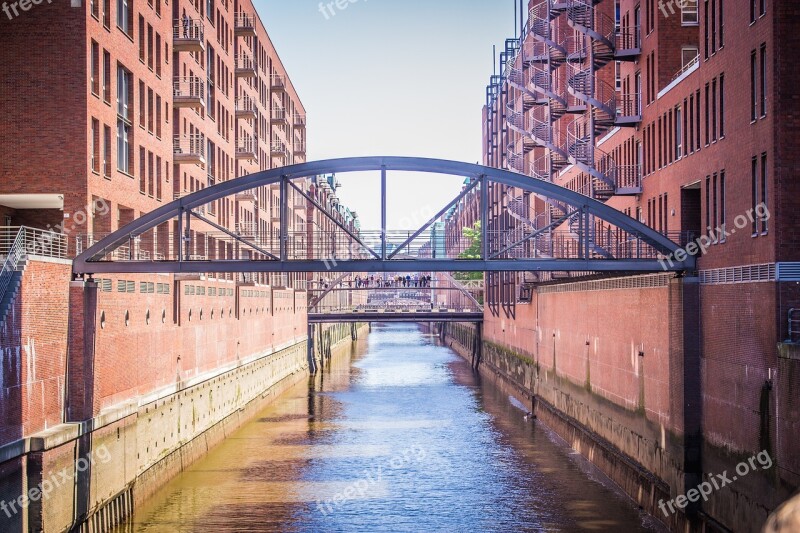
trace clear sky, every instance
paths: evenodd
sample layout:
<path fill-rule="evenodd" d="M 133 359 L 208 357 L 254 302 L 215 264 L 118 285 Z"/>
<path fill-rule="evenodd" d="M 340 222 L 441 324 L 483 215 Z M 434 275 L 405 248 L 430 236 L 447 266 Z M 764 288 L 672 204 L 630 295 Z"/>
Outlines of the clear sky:
<path fill-rule="evenodd" d="M 485 87 L 492 72 L 492 44 L 501 47 L 505 37 L 514 36 L 514 0 L 339 0 L 344 9 L 315 0 L 253 0 L 308 113 L 308 160 L 371 155 L 399 155 L 443 158 L 475 163 L 481 160 L 481 111 L 485 97 Z M 461 180 L 407 175 L 390 176 L 389 214 L 390 228 L 404 229 L 423 213 L 434 214 L 458 193 Z M 364 228 L 380 228 L 380 219 L 377 180 L 355 175 L 342 175 L 341 201 L 358 212 Z"/>

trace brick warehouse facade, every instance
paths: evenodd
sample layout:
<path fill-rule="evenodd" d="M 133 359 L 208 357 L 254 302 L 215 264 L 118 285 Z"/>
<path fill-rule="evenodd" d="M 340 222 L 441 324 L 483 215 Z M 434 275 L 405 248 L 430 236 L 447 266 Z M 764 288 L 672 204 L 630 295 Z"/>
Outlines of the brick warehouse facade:
<path fill-rule="evenodd" d="M 0 390 L 0 501 L 11 501 L 92 450 L 105 445 L 115 460 L 112 467 L 95 471 L 92 478 L 55 491 L 43 506 L 41 500 L 10 516 L 0 512 L 0 531 L 61 531 L 85 521 L 101 531 L 124 518 L 131 508 L 244 420 L 249 409 L 308 375 L 306 275 L 252 274 L 205 276 L 123 276 L 70 283 L 70 257 L 137 217 L 196 190 L 262 170 L 306 161 L 306 111 L 251 1 L 103 0 L 31 4 L 13 18 L 0 17 L 0 99 L 4 113 L 0 121 L 0 247 L 23 225 L 36 237 L 53 228 L 59 239 L 28 256 L 6 316 L 0 318 Z M 217 225 L 264 244 L 279 237 L 279 188 L 265 187 L 206 205 L 201 214 Z M 197 221 L 183 242 L 180 228 L 171 222 L 128 246 L 124 253 L 143 259 L 166 257 L 187 241 L 192 257 L 232 257 L 240 251 L 208 224 Z M 313 236 L 335 231 L 329 217 L 293 192 L 288 217 L 292 253 L 299 253 Z M 331 190 L 321 190 L 310 180 L 295 183 L 337 218 L 339 207 Z"/>
<path fill-rule="evenodd" d="M 800 307 L 797 291 L 797 186 L 791 169 L 797 167 L 797 72 L 788 57 L 797 41 L 798 9 L 790 2 L 703 0 L 677 3 L 645 0 L 543 2 L 532 0 L 520 25 L 520 38 L 508 39 L 488 88 L 483 115 L 485 164 L 553 182 L 601 200 L 686 245 L 707 233 L 713 242 L 699 258 L 699 271 L 677 280 L 666 274 L 621 278 L 569 273 L 488 275 L 486 291 L 485 370 L 528 390 L 542 418 L 612 476 L 638 503 L 673 527 L 758 531 L 769 512 L 800 486 L 799 412 L 795 391 L 800 385 L 793 308 Z M 490 189 L 490 226 L 517 235 L 539 231 L 526 252 L 546 256 L 570 247 L 570 217 L 544 199 L 497 187 Z M 764 449 L 774 461 L 772 468 L 742 479 L 675 514 L 662 512 L 657 505 L 695 487 L 705 475 L 727 470 Z M 462 229 L 479 221 L 474 194 L 447 216 L 448 247 L 459 250 Z M 615 249 L 616 228 L 596 224 L 590 237 L 593 254 L 601 257 Z M 770 217 L 747 216 L 759 210 L 763 201 Z M 453 334 L 468 337 L 469 327 Z"/>

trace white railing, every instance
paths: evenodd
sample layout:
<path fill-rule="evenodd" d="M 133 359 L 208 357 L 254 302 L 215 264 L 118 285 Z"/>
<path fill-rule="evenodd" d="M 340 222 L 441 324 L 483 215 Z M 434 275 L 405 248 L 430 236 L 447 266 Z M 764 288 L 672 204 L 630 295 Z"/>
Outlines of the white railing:
<path fill-rule="evenodd" d="M 257 66 L 256 63 L 252 57 L 243 53 L 241 53 L 235 57 L 235 68 L 237 69 L 256 70 Z"/>
<path fill-rule="evenodd" d="M 191 76 L 187 77 L 175 77 L 173 83 L 173 94 L 175 98 L 189 98 L 204 99 L 204 84 L 202 79 L 196 76 Z"/>
<path fill-rule="evenodd" d="M 20 230 L 11 245 L 0 272 L 0 301 L 1 303 L 14 278 L 14 274 L 17 270 L 20 261 L 24 254 L 24 232 Z M 4 318 L 2 315 L 0 319 Z"/>
<path fill-rule="evenodd" d="M 273 106 L 271 112 L 271 116 L 273 121 L 286 121 L 286 111 L 284 108 L 277 106 Z"/>
<path fill-rule="evenodd" d="M 235 103 L 235 109 L 237 112 L 256 113 L 256 108 L 255 103 L 251 97 L 247 96 L 236 98 Z"/>
<path fill-rule="evenodd" d="M 252 136 L 245 136 L 242 138 L 238 139 L 236 145 L 236 149 L 237 153 L 244 154 L 252 154 L 256 153 L 256 143 Z"/>
<path fill-rule="evenodd" d="M 235 14 L 235 29 L 255 29 L 255 16 L 247 13 L 240 12 Z"/>
<path fill-rule="evenodd" d="M 10 255 L 17 238 L 21 236 L 24 253 L 34 255 L 56 258 L 68 258 L 68 240 L 66 235 L 49 230 L 22 226 L 0 227 L 0 258 Z"/>
<path fill-rule="evenodd" d="M 175 135 L 173 139 L 174 155 L 193 155 L 201 157 L 204 157 L 205 143 L 205 137 L 201 134 L 192 134 L 188 135 Z"/>
<path fill-rule="evenodd" d="M 175 20 L 173 26 L 173 39 L 192 40 L 200 41 L 202 42 L 204 38 L 204 29 L 202 19 L 193 19 L 185 18 Z"/>

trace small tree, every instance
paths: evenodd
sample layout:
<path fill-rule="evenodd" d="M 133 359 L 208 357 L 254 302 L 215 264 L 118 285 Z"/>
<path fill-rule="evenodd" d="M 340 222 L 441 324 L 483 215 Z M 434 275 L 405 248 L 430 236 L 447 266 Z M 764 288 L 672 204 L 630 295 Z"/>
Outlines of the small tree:
<path fill-rule="evenodd" d="M 482 241 L 481 222 L 477 221 L 472 227 L 464 227 L 462 230 L 463 237 L 468 240 L 469 246 L 462 252 L 458 256 L 459 259 L 482 259 Z M 461 280 L 479 280 L 483 279 L 483 273 L 479 272 L 456 272 L 454 278 Z"/>

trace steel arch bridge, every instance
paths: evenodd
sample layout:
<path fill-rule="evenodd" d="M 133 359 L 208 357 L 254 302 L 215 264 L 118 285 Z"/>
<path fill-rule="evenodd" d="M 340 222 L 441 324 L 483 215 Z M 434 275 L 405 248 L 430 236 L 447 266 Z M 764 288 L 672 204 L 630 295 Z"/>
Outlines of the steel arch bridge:
<path fill-rule="evenodd" d="M 101 239 L 93 239 L 73 261 L 73 276 L 115 273 L 189 273 L 390 272 L 453 272 L 550 271 L 644 273 L 694 271 L 696 259 L 683 253 L 679 244 L 617 210 L 581 194 L 548 182 L 505 170 L 455 161 L 407 157 L 361 157 L 318 161 L 277 168 L 221 183 L 184 196 L 145 215 Z M 291 198 L 309 209 L 326 209 L 298 184 L 313 176 L 374 170 L 381 186 L 381 229 L 370 232 L 354 230 L 335 220 L 339 234 L 348 245 L 336 241 L 336 234 L 312 246 L 290 226 Z M 399 233 L 387 227 L 387 174 L 391 172 L 411 172 L 468 178 L 461 193 L 416 231 Z M 214 221 L 209 206 L 218 200 L 247 195 L 267 185 L 279 188 L 279 231 L 268 235 L 254 231 L 231 230 Z M 480 253 L 466 260 L 457 250 L 441 256 L 431 244 L 431 227 L 469 195 L 479 203 Z M 498 211 L 508 210 L 503 194 L 490 194 L 494 190 L 517 190 L 546 204 L 546 218 L 538 217 L 518 228 L 498 221 Z M 199 254 L 191 238 L 199 232 L 215 235 L 213 244 L 203 243 L 204 254 Z"/>

